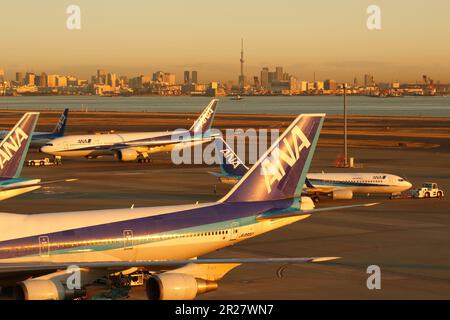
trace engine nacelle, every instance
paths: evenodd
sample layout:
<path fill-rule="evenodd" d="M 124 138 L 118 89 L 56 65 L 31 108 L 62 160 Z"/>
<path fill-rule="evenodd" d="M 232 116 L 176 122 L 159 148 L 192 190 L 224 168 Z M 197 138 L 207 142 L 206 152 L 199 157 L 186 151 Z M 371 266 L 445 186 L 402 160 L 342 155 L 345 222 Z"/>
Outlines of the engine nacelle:
<path fill-rule="evenodd" d="M 332 192 L 332 196 L 333 200 L 349 200 L 353 198 L 353 192 L 350 190 L 338 190 Z"/>
<path fill-rule="evenodd" d="M 70 290 L 66 289 L 60 281 L 56 280 L 55 281 L 42 279 L 30 279 L 19 283 L 16 287 L 14 291 L 14 297 L 18 300 L 56 300 L 73 299 L 87 295 L 85 290 Z"/>
<path fill-rule="evenodd" d="M 217 282 L 199 279 L 187 274 L 179 273 L 163 273 L 161 274 L 155 275 L 148 279 L 146 283 L 146 292 L 149 300 L 191 300 L 200 294 L 215 290 L 216 290 L 218 286 Z"/>
<path fill-rule="evenodd" d="M 301 197 L 300 208 L 302 211 L 309 210 L 313 210 L 315 208 L 314 201 L 309 197 Z"/>
<path fill-rule="evenodd" d="M 116 159 L 120 161 L 134 161 L 138 158 L 139 154 L 134 149 L 128 148 L 129 149 L 125 149 L 117 150 L 114 155 Z"/>

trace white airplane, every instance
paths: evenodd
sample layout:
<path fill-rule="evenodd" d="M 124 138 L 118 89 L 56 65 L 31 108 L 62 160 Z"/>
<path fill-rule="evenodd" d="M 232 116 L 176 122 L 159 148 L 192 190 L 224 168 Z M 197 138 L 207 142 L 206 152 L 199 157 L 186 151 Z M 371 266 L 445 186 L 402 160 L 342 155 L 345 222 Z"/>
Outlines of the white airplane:
<path fill-rule="evenodd" d="M 329 195 L 335 200 L 348 200 L 353 198 L 353 194 L 388 194 L 395 195 L 410 189 L 413 185 L 405 179 L 396 175 L 383 173 L 308 173 L 305 180 L 304 193 L 312 198 L 317 203 L 319 195 Z M 227 143 L 221 138 L 215 138 L 216 152 L 221 169 L 221 173 L 209 172 L 218 177 L 222 183 L 231 184 L 236 184 L 248 170 L 248 168 Z"/>
<path fill-rule="evenodd" d="M 124 161 L 133 161 L 146 162 L 150 161 L 149 155 L 154 153 L 170 151 L 176 146 L 189 147 L 196 144 L 204 143 L 211 140 L 208 131 L 211 127 L 214 117 L 218 100 L 213 98 L 189 130 L 178 130 L 170 132 L 145 132 L 113 134 L 98 134 L 74 135 L 57 138 L 50 141 L 39 149 L 42 152 L 56 156 L 69 157 L 80 157 L 95 158 L 107 155 L 114 155 L 117 160 Z"/>
<path fill-rule="evenodd" d="M 298 117 L 282 135 L 232 189 L 218 202 L 159 207 L 39 214 L 28 215 L 22 214 L 0 213 L 0 286 L 16 285 L 16 298 L 29 299 L 67 299 L 84 295 L 94 281 L 115 274 L 129 274 L 136 270 L 144 270 L 152 274 L 146 282 L 146 292 L 149 299 L 194 299 L 197 295 L 217 289 L 219 280 L 228 272 L 243 263 L 306 263 L 333 260 L 337 257 L 314 257 L 202 259 L 198 257 L 307 218 L 317 212 L 373 205 L 365 204 L 315 209 L 312 199 L 298 195 L 299 186 L 303 186 L 306 173 L 313 156 L 325 114 L 306 114 Z M 71 279 L 73 270 L 78 270 L 78 287 L 73 288 Z"/>

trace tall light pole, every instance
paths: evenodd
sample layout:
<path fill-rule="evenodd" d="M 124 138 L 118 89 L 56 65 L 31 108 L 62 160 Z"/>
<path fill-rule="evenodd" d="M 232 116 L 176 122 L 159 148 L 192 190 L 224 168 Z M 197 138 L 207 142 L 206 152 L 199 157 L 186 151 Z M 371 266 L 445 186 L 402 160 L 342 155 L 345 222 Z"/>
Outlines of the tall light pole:
<path fill-rule="evenodd" d="M 347 133 L 347 100 L 346 93 L 347 85 L 348 84 L 344 83 L 344 127 L 344 166 L 347 167 L 348 167 L 348 152 Z"/>

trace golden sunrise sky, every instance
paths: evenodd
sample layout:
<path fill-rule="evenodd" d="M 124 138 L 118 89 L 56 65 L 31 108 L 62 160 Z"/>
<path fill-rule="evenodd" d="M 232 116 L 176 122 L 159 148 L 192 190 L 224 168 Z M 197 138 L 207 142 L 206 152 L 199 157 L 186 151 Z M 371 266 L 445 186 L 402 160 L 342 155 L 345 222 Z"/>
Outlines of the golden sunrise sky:
<path fill-rule="evenodd" d="M 240 38 L 245 38 L 245 73 L 249 78 L 259 74 L 261 68 L 267 66 L 272 69 L 278 65 L 303 80 L 312 80 L 314 70 L 318 79 L 333 79 L 351 82 L 355 76 L 362 82 L 364 73 L 372 73 L 377 81 L 394 81 L 411 82 L 420 81 L 423 73 L 436 80 L 450 83 L 450 0 L 325 0 L 321 1 L 281 0 L 230 0 L 226 1 L 184 0 L 75 0 L 71 1 L 49 0 L 4 0 L 0 10 L 0 29 L 2 33 L 0 49 L 0 68 L 5 70 L 9 79 L 13 78 L 15 71 L 25 71 L 67 74 L 74 74 L 86 79 L 100 68 L 122 75 L 150 74 L 158 70 L 175 73 L 179 82 L 185 69 L 198 70 L 200 81 L 236 80 L 239 72 Z M 382 31 L 369 31 L 366 26 L 366 8 L 372 4 L 381 6 Z M 81 30 L 67 30 L 66 25 L 66 9 L 71 3 L 81 7 Z"/>

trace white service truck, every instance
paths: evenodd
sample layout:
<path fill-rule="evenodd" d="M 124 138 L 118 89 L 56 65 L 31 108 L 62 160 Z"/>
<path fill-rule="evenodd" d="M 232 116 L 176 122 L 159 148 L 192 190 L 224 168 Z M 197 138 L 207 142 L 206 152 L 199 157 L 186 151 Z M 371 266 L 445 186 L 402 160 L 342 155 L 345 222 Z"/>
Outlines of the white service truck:
<path fill-rule="evenodd" d="M 436 183 L 427 182 L 423 183 L 422 187 L 415 189 L 411 190 L 411 195 L 415 198 L 441 198 L 445 195 L 444 194 L 443 190 L 439 189 L 437 183 Z"/>
<path fill-rule="evenodd" d="M 42 166 L 55 165 L 59 165 L 63 162 L 62 161 L 60 156 L 55 156 L 53 160 L 53 161 L 48 158 L 29 160 L 26 162 L 27 166 Z"/>

